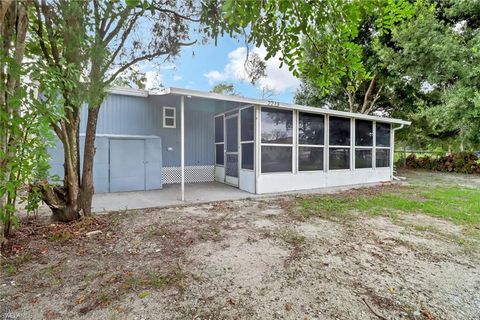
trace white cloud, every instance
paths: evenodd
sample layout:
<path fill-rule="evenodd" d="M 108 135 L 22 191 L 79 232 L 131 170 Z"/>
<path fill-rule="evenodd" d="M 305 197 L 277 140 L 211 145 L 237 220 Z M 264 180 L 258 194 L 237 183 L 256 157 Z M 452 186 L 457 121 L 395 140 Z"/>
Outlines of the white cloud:
<path fill-rule="evenodd" d="M 182 76 L 178 75 L 174 75 L 173 78 L 174 81 L 178 81 L 182 79 Z"/>
<path fill-rule="evenodd" d="M 151 70 L 153 71 L 149 71 L 145 72 L 146 82 L 146 84 L 145 85 L 147 90 L 150 90 L 157 89 L 161 86 L 162 82 L 162 75 L 157 71 Z"/>
<path fill-rule="evenodd" d="M 268 90 L 273 92 L 276 94 L 295 89 L 299 86 L 300 80 L 294 77 L 287 68 L 280 68 L 280 57 L 278 54 L 266 61 L 265 76 L 259 79 L 255 85 L 259 90 Z M 247 53 L 247 47 L 239 47 L 228 54 L 229 61 L 222 71 L 214 70 L 210 71 L 204 75 L 208 80 L 211 85 L 224 81 L 233 81 L 250 82 L 244 66 Z M 263 46 L 259 48 L 254 48 L 252 52 L 257 54 L 263 59 L 266 57 L 266 50 Z"/>

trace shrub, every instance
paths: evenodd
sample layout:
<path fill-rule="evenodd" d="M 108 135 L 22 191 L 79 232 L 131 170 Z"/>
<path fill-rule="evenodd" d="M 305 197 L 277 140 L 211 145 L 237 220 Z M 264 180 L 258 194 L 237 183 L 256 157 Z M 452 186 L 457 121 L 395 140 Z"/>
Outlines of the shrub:
<path fill-rule="evenodd" d="M 452 172 L 472 174 L 475 173 L 480 173 L 480 160 L 476 154 L 468 152 L 460 152 L 458 153 L 449 154 L 438 157 L 426 156 L 417 157 L 415 154 L 410 154 L 405 161 L 406 168 L 433 170 L 445 172 Z"/>

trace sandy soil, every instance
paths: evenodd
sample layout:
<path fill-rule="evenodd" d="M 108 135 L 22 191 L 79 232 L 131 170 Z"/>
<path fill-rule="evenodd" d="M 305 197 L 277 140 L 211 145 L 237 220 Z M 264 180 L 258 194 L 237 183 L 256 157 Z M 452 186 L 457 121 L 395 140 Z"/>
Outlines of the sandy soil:
<path fill-rule="evenodd" d="M 461 226 L 423 215 L 375 216 L 353 213 L 339 217 L 295 219 L 294 195 L 268 199 L 247 200 L 173 208 L 112 213 L 66 226 L 51 225 L 38 220 L 28 220 L 10 243 L 10 256 L 2 264 L 0 284 L 0 319 L 271 319 L 411 319 L 480 319 L 480 256 L 478 239 L 467 236 Z"/>

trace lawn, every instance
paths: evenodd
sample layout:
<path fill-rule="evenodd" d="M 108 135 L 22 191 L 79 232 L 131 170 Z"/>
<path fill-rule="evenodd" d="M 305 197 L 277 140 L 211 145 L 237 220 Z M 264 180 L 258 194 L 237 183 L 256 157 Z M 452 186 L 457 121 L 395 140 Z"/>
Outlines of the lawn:
<path fill-rule="evenodd" d="M 343 319 L 477 319 L 480 312 L 480 254 L 479 250 L 480 178 L 476 176 L 411 171 L 400 173 L 407 178 L 405 182 L 374 187 L 353 189 L 333 194 L 291 195 L 193 205 L 184 207 L 114 212 L 68 224 L 54 224 L 41 218 L 22 218 L 22 226 L 11 240 L 0 262 L 0 318 L 33 319 Z"/>
<path fill-rule="evenodd" d="M 408 185 L 397 188 L 391 191 L 380 191 L 377 193 L 348 192 L 340 195 L 319 195 L 309 196 L 301 200 L 302 214 L 306 216 L 311 216 L 326 214 L 340 214 L 351 211 L 356 211 L 368 214 L 417 213 L 421 213 L 453 221 L 454 223 L 465 224 L 471 226 L 478 226 L 480 222 L 480 189 L 466 188 L 465 187 Z"/>

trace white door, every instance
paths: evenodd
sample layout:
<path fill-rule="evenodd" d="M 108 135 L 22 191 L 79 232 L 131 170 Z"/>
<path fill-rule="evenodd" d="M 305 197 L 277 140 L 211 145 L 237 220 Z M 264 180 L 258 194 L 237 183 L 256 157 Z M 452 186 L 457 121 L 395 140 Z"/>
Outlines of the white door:
<path fill-rule="evenodd" d="M 132 191 L 145 190 L 145 141 L 142 139 L 110 139 L 110 192 Z"/>
<path fill-rule="evenodd" d="M 238 150 L 239 146 L 238 139 L 239 141 L 238 128 L 238 114 L 234 114 L 236 115 L 229 116 L 225 118 L 225 130 L 226 134 L 225 149 L 226 150 L 225 157 L 225 182 L 234 186 L 238 187 L 239 165 L 239 154 Z"/>

